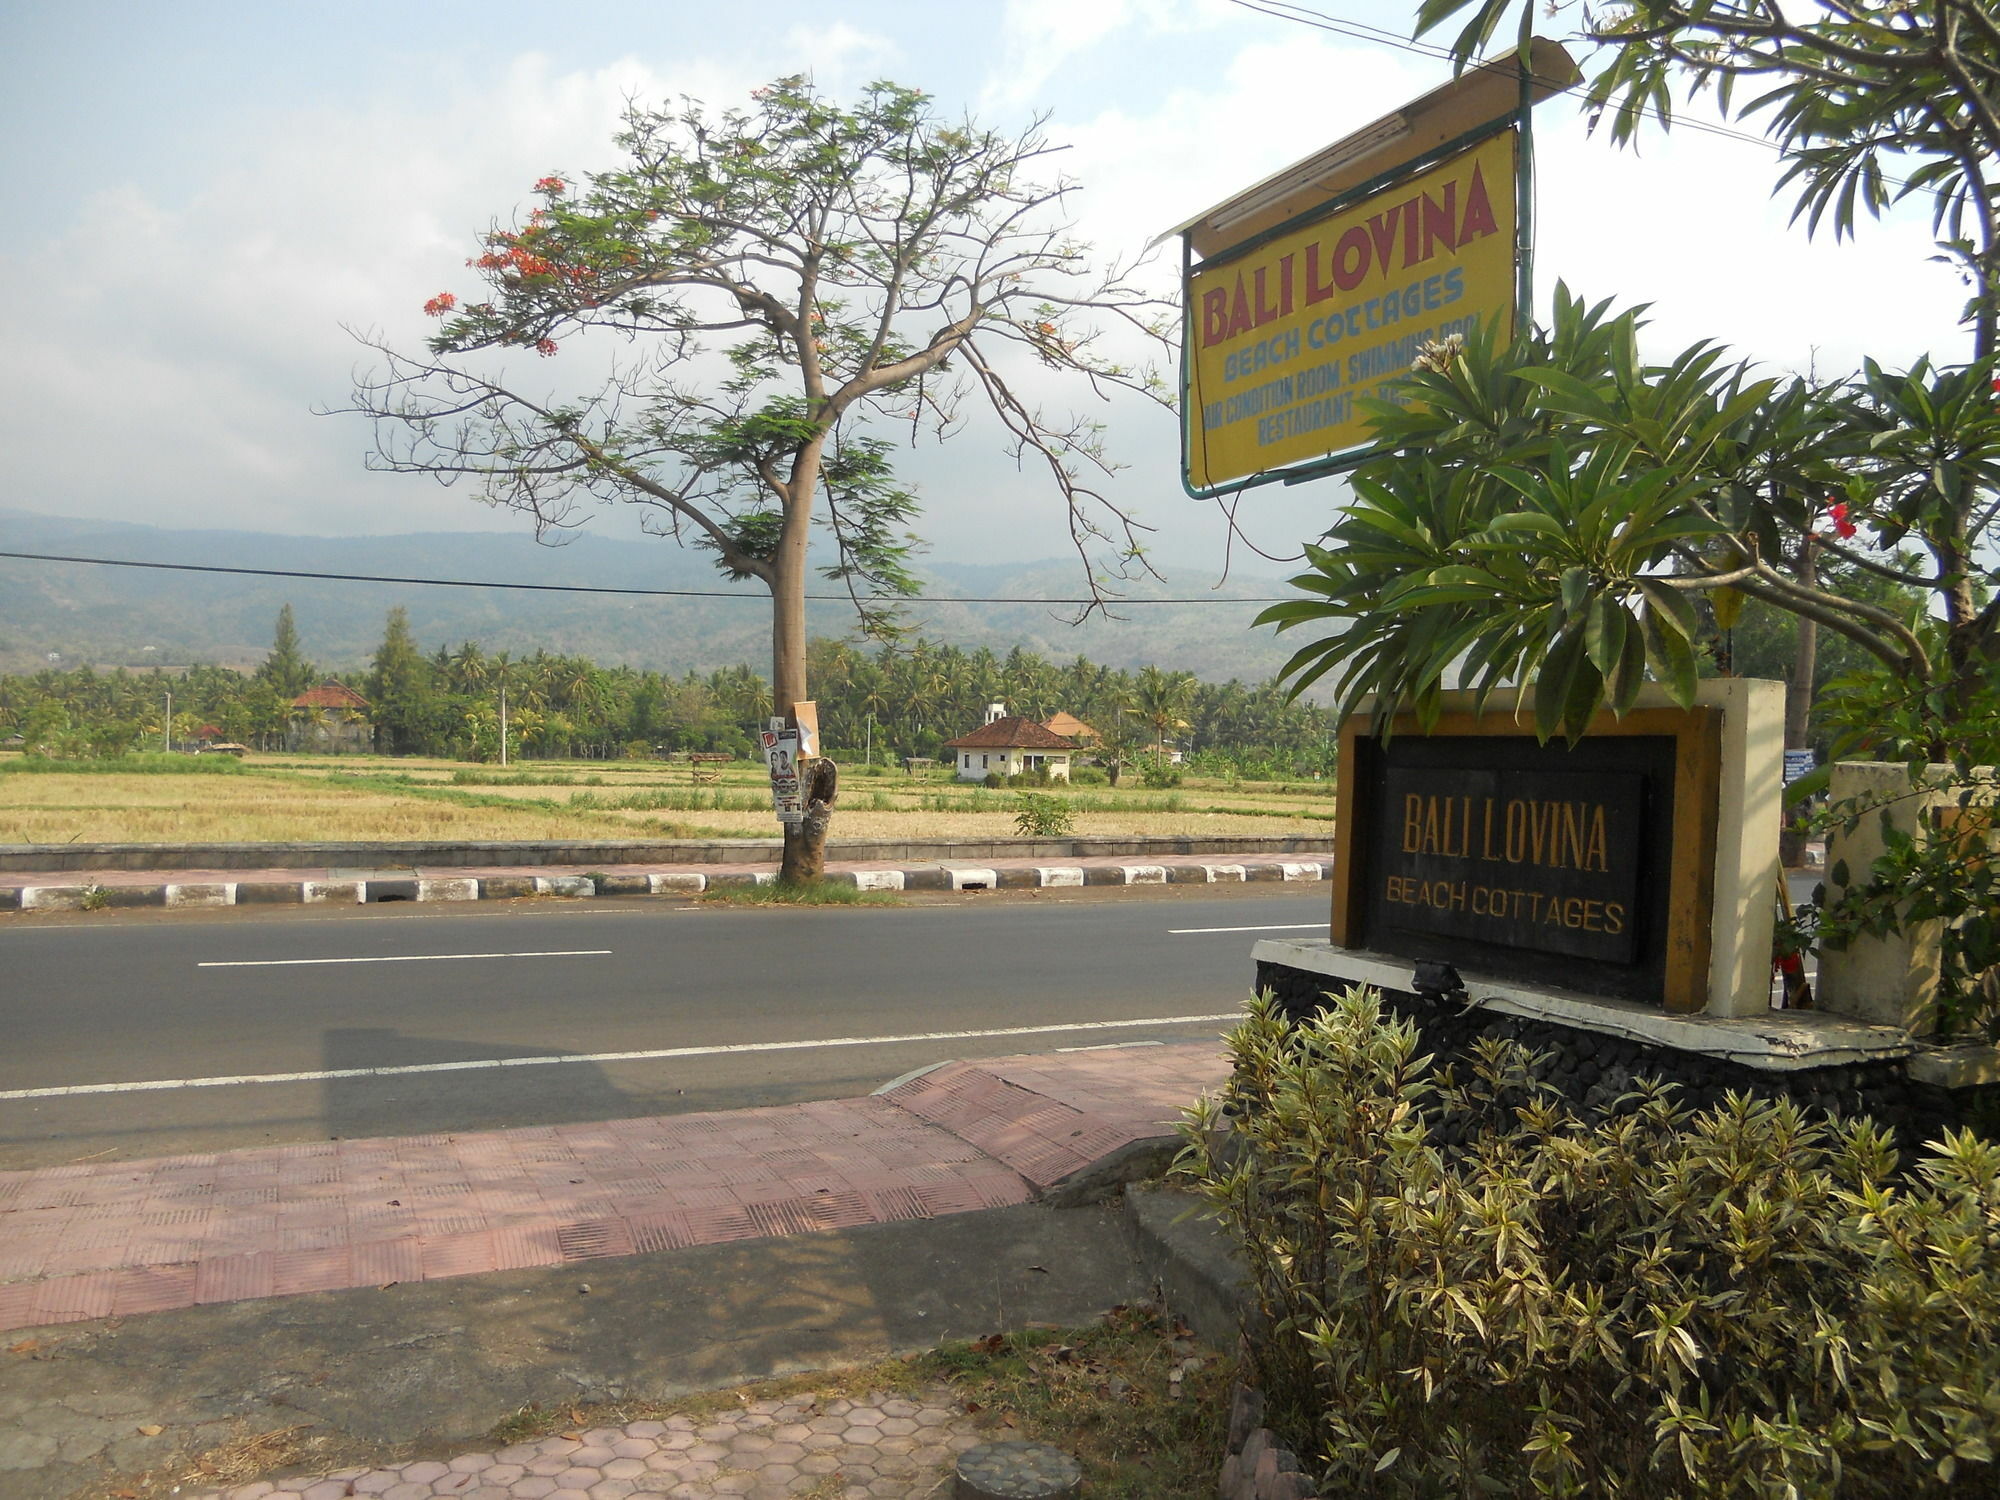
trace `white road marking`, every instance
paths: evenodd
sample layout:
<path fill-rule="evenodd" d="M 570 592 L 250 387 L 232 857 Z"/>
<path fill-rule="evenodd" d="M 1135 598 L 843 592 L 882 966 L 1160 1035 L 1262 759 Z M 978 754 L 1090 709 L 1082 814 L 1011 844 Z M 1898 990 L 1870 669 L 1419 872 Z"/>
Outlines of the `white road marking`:
<path fill-rule="evenodd" d="M 470 960 L 537 958 L 572 956 L 601 956 L 610 954 L 613 950 L 554 950 L 548 951 L 473 953 L 423 955 L 313 958 L 305 959 L 244 961 L 200 961 L 196 966 L 202 968 L 262 967 Z"/>
<path fill-rule="evenodd" d="M 1313 929 L 1327 927 L 1326 921 L 1308 923 L 1244 926 L 1209 927 L 1190 929 L 1168 929 L 1168 935 L 1209 934 Z"/>
<path fill-rule="evenodd" d="M 273 1083 L 299 1083 L 558 1064 L 593 1064 L 831 1048 L 885 1045 L 1240 1021 L 1240 1011 L 1226 1013 L 860 1037 L 843 1037 L 798 1041 L 727 1044 L 589 1054 L 563 1054 L 281 1073 L 70 1085 L 0 1091 L 0 1101 Z"/>

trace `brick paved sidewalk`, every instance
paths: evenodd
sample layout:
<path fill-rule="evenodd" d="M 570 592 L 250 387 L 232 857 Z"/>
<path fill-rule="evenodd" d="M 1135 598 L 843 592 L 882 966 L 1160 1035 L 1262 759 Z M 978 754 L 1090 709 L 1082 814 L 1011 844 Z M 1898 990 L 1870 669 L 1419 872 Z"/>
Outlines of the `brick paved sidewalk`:
<path fill-rule="evenodd" d="M 754 1402 L 742 1410 L 700 1418 L 676 1417 L 558 1436 L 487 1452 L 379 1469 L 354 1469 L 196 1493 L 191 1500 L 263 1500 L 296 1496 L 306 1500 L 342 1500 L 351 1496 L 398 1500 L 624 1500 L 635 1495 L 668 1495 L 690 1500 L 720 1495 L 772 1500 L 807 1493 L 850 1500 L 896 1500 L 931 1493 L 955 1455 L 983 1441 L 960 1401 L 939 1387 L 914 1400 L 876 1395 L 857 1400 L 804 1397 Z"/>
<path fill-rule="evenodd" d="M 0 911 L 76 910 L 89 901 L 112 907 L 204 907 L 261 904 L 353 904 L 379 900 L 464 901 L 542 896 L 566 897 L 688 895 L 727 885 L 770 882 L 778 871 L 775 861 L 721 865 L 606 865 L 584 874 L 537 866 L 424 866 L 365 872 L 331 868 L 116 870 L 48 873 L 0 872 Z M 1017 858 L 875 862 L 829 861 L 828 877 L 874 890 L 954 889 L 1322 880 L 1331 873 L 1330 855 L 1311 858 L 1258 855 L 1226 860 L 1214 855 L 1161 855 L 1144 857 Z"/>
<path fill-rule="evenodd" d="M 1026 1201 L 1140 1141 L 1165 1138 L 1182 1107 L 1227 1074 L 1215 1043 L 1180 1043 L 947 1064 L 878 1096 L 779 1107 L 450 1135 L 322 1142 L 236 1152 L 0 1173 L 0 1329 L 37 1326 L 219 1302 L 439 1278 L 970 1211 Z"/>

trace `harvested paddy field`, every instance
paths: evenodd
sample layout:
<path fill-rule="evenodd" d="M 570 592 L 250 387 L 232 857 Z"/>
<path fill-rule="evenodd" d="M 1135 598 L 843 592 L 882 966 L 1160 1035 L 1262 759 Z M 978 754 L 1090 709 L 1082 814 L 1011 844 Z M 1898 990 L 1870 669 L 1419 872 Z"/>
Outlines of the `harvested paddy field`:
<path fill-rule="evenodd" d="M 253 755 L 241 761 L 185 757 L 141 757 L 118 763 L 53 764 L 0 756 L 0 844 L 622 839 L 672 837 L 775 838 L 777 831 L 761 766 L 744 763 L 702 771 L 660 762 L 540 762 L 508 768 L 443 761 Z M 1147 789 L 1128 773 L 1123 787 L 997 789 L 896 773 L 869 775 L 863 767 L 844 776 L 834 829 L 836 838 L 979 839 L 1013 834 L 1024 791 L 1054 796 L 1073 810 L 1079 836 L 1320 833 L 1331 837 L 1331 784 L 1229 783 L 1191 779 L 1181 787 Z"/>

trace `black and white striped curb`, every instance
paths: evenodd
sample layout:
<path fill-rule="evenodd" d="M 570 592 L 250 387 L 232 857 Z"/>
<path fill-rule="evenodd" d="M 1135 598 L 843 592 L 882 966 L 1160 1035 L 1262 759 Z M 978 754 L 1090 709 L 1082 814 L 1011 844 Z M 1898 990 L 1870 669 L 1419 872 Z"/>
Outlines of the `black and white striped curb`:
<path fill-rule="evenodd" d="M 728 871 L 593 875 L 420 876 L 359 879 L 284 880 L 98 885 L 89 882 L 0 888 L 0 911 L 67 911 L 143 907 L 190 908 L 269 904 L 356 904 L 401 901 L 468 901 L 533 897 L 684 896 L 736 886 L 770 884 L 776 877 L 770 872 Z M 833 872 L 828 879 L 870 891 L 958 890 L 1313 881 L 1331 877 L 1329 862 L 1288 860 L 1227 863 L 1060 865 L 1000 868 L 940 864 L 913 868 Z"/>

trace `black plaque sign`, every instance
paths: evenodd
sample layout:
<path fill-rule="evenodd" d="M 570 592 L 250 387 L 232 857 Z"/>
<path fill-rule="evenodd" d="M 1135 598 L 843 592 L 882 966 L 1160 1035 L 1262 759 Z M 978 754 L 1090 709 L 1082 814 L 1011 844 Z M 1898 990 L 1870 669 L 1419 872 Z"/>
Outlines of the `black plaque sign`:
<path fill-rule="evenodd" d="M 1639 774 L 1409 768 L 1388 770 L 1378 869 L 1385 928 L 1627 964 L 1637 953 L 1638 920 L 1635 904 L 1645 779 Z"/>
<path fill-rule="evenodd" d="M 1675 742 L 1671 737 L 1636 735 L 1586 739 L 1574 748 L 1505 735 L 1397 736 L 1386 745 L 1367 737 L 1354 744 L 1361 789 L 1354 844 L 1363 945 L 1407 957 L 1441 959 L 1484 972 L 1645 1000 L 1662 998 L 1675 778 Z"/>

